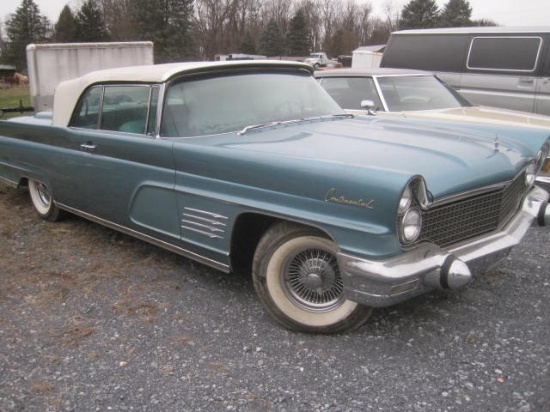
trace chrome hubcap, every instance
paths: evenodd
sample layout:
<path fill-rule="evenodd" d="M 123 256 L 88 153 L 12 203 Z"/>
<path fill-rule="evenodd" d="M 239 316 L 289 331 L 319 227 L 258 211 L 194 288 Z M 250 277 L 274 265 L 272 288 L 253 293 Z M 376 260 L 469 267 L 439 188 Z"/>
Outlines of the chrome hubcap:
<path fill-rule="evenodd" d="M 38 198 L 43 205 L 45 207 L 49 207 L 51 203 L 51 197 L 49 194 L 47 187 L 43 184 L 41 183 L 37 183 L 36 185 L 36 189 L 38 197 Z"/>
<path fill-rule="evenodd" d="M 290 257 L 285 266 L 282 275 L 285 278 L 283 282 L 286 295 L 298 305 L 309 310 L 322 311 L 332 310 L 337 306 L 344 301 L 343 294 L 343 283 L 339 270 L 336 257 L 331 253 L 327 251 L 319 249 L 308 249 Z"/>

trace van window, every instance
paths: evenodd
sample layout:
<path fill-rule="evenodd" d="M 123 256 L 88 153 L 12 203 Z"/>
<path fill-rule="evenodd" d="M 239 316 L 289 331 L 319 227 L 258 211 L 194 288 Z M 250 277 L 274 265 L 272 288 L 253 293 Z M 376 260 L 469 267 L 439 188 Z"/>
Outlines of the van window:
<path fill-rule="evenodd" d="M 533 72 L 536 68 L 542 43 L 541 37 L 474 37 L 472 41 L 468 57 L 467 66 L 468 69 L 479 70 Z"/>
<path fill-rule="evenodd" d="M 382 58 L 381 67 L 406 68 L 433 71 L 454 72 L 458 72 L 462 70 L 469 39 L 468 36 L 462 35 L 392 35 L 386 48 Z"/>

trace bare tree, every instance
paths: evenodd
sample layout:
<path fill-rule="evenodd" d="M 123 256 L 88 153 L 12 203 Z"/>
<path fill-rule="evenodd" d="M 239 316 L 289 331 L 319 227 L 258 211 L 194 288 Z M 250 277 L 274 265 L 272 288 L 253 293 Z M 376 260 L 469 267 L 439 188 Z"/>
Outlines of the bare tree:
<path fill-rule="evenodd" d="M 229 21 L 233 18 L 241 1 L 237 0 L 195 0 L 194 27 L 196 40 L 199 46 L 199 51 L 203 58 L 212 59 L 215 55 L 226 51 L 226 37 L 229 33 L 225 31 Z"/>
<path fill-rule="evenodd" d="M 393 0 L 387 0 L 384 4 L 384 11 L 386 19 L 387 27 L 390 32 L 395 31 L 398 27 L 399 21 L 401 18 L 401 13 L 399 9 L 395 4 Z"/>
<path fill-rule="evenodd" d="M 319 0 L 319 18 L 320 30 L 322 38 L 318 43 L 320 48 L 328 48 L 327 40 L 332 38 L 340 27 L 341 26 L 340 19 L 344 12 L 344 7 L 342 1 L 324 0 Z"/>
<path fill-rule="evenodd" d="M 374 28 L 374 20 L 372 16 L 372 6 L 368 3 L 362 5 L 358 7 L 356 19 L 356 25 L 355 29 L 357 38 L 357 46 L 364 45 L 368 44 Z"/>
<path fill-rule="evenodd" d="M 275 21 L 279 28 L 284 32 L 287 30 L 288 24 L 293 8 L 295 1 L 291 0 L 264 0 L 263 7 L 264 10 L 263 21 L 266 25 L 270 21 Z"/>
<path fill-rule="evenodd" d="M 135 38 L 136 32 L 134 21 L 130 16 L 132 11 L 131 6 L 131 0 L 98 0 L 99 3 L 103 12 L 106 24 L 111 36 L 112 40 L 117 41 L 125 41 Z"/>

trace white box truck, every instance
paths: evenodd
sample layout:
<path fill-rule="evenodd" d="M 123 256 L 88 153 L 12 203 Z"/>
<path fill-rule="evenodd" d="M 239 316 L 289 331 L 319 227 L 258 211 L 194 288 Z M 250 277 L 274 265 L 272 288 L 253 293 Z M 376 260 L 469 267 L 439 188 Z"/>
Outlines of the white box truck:
<path fill-rule="evenodd" d="M 53 97 L 56 86 L 62 81 L 78 77 L 95 70 L 129 66 L 153 64 L 153 42 L 102 42 L 100 43 L 62 43 L 40 44 L 29 44 L 26 49 L 29 78 L 30 92 L 35 112 L 46 111 L 51 111 L 53 107 Z"/>

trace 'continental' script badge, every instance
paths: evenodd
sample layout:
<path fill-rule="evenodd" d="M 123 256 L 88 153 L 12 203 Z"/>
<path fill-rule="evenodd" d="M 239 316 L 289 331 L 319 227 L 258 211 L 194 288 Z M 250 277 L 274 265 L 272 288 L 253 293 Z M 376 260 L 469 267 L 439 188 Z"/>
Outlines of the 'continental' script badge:
<path fill-rule="evenodd" d="M 373 209 L 375 200 L 373 199 L 365 200 L 361 198 L 356 200 L 354 199 L 349 199 L 342 195 L 338 195 L 336 188 L 331 188 L 326 192 L 325 197 L 325 201 L 361 207 L 369 209 Z"/>

